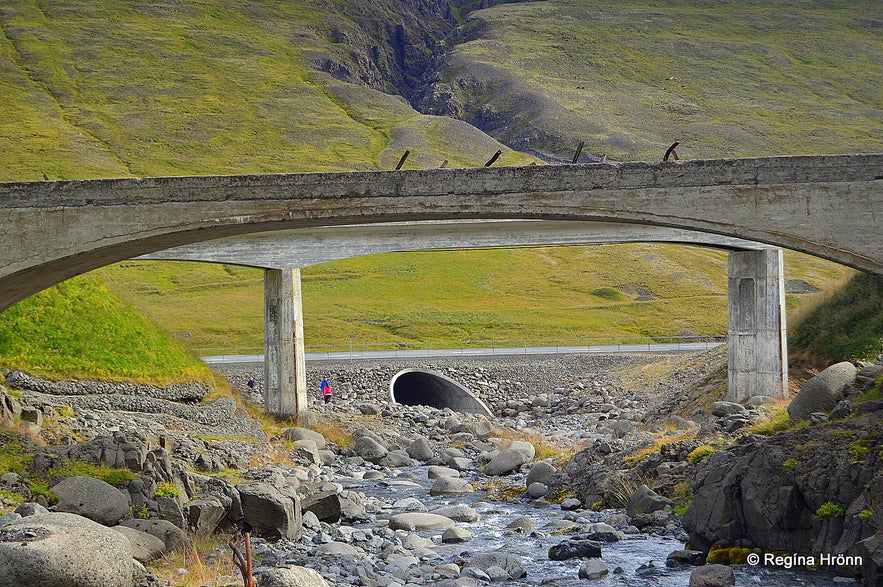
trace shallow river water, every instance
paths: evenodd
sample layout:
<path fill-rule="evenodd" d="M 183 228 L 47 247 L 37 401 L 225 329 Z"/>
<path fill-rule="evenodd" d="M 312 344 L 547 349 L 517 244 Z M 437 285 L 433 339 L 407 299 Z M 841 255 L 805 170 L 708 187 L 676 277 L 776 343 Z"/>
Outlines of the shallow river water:
<path fill-rule="evenodd" d="M 461 496 L 430 496 L 428 491 L 434 481 L 428 479 L 425 466 L 394 470 L 400 476 L 377 480 L 347 480 L 346 486 L 389 503 L 408 497 L 419 499 L 429 510 L 441 506 L 463 504 L 476 508 L 481 517 L 478 521 L 457 523 L 472 534 L 472 541 L 460 544 L 441 544 L 441 531 L 420 531 L 419 535 L 435 540 L 434 549 L 446 562 L 459 555 L 466 559 L 481 552 L 501 550 L 520 559 L 528 574 L 526 578 L 506 584 L 531 585 L 547 584 L 564 587 L 581 586 L 614 587 L 637 586 L 687 587 L 692 568 L 678 569 L 666 567 L 664 562 L 670 552 L 684 548 L 684 544 L 670 537 L 639 534 L 614 543 L 601 543 L 602 559 L 611 572 L 602 579 L 589 581 L 578 578 L 578 571 L 585 559 L 553 561 L 548 558 L 549 548 L 566 540 L 567 535 L 551 535 L 542 528 L 550 522 L 561 520 L 564 514 L 558 506 L 553 504 L 537 507 L 527 501 L 490 501 L 483 491 Z M 733 566 L 738 587 L 796 587 L 811 586 L 826 587 L 856 585 L 854 580 L 841 578 L 837 580 L 828 571 L 790 570 L 755 567 L 746 564 Z M 506 534 L 506 525 L 520 517 L 529 518 L 539 531 L 533 536 Z M 375 524 L 381 523 L 387 512 L 381 511 Z M 388 515 L 398 512 L 390 508 Z"/>

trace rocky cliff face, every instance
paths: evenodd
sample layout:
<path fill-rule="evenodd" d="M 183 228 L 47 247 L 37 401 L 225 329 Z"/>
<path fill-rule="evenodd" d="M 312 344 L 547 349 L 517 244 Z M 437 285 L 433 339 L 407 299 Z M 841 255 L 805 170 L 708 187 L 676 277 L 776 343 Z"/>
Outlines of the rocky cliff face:
<path fill-rule="evenodd" d="M 770 437 L 752 435 L 743 438 L 740 445 L 712 456 L 697 475 L 693 501 L 685 516 L 684 522 L 694 544 L 706 550 L 715 545 L 758 547 L 767 550 L 794 553 L 821 553 L 852 554 L 856 544 L 883 529 L 883 512 L 876 509 L 883 496 L 883 412 L 874 412 L 853 419 L 811 427 Z"/>

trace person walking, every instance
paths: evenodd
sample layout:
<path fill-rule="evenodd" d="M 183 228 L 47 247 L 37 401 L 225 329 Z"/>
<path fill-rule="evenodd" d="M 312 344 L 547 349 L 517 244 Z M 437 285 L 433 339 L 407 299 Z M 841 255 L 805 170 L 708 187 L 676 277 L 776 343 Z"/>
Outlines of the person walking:
<path fill-rule="evenodd" d="M 323 397 L 324 403 L 327 404 L 331 403 L 333 390 L 331 384 L 327 378 L 323 378 L 320 385 L 320 389 Z"/>

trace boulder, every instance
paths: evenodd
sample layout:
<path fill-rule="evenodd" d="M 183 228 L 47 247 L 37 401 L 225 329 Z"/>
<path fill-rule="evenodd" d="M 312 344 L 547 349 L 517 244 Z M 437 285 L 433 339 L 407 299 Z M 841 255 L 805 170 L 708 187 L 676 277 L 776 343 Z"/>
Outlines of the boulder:
<path fill-rule="evenodd" d="M 321 521 L 332 524 L 340 521 L 341 515 L 341 504 L 339 494 L 335 491 L 321 491 L 309 494 L 305 497 L 301 498 L 301 508 L 302 512 L 312 512 Z"/>
<path fill-rule="evenodd" d="M 592 558 L 585 562 L 580 568 L 578 572 L 578 576 L 580 579 L 591 580 L 599 579 L 609 573 L 608 567 L 598 558 Z"/>
<path fill-rule="evenodd" d="M 347 523 L 366 521 L 371 517 L 368 513 L 364 501 L 364 496 L 357 492 L 344 490 L 339 495 L 341 514 L 341 521 Z"/>
<path fill-rule="evenodd" d="M 291 566 L 287 567 L 279 567 L 271 569 L 257 577 L 257 583 L 258 587 L 329 587 L 324 578 L 315 570 L 299 566 Z"/>
<path fill-rule="evenodd" d="M 546 461 L 540 461 L 533 463 L 525 481 L 525 486 L 528 487 L 533 483 L 537 482 L 549 486 L 553 477 L 557 471 L 555 467 Z"/>
<path fill-rule="evenodd" d="M 706 555 L 703 551 L 691 550 L 677 550 L 670 553 L 667 558 L 665 564 L 669 567 L 698 566 L 705 564 L 706 559 Z"/>
<path fill-rule="evenodd" d="M 733 571 L 729 566 L 717 564 L 709 564 L 697 568 L 692 571 L 689 582 L 689 587 L 726 587 L 735 585 L 735 576 Z"/>
<path fill-rule="evenodd" d="M 119 490 L 104 481 L 90 477 L 80 476 L 66 478 L 54 485 L 51 489 L 58 498 L 57 511 L 76 514 L 90 519 L 106 526 L 116 526 L 124 519 L 132 516 L 131 507 L 128 496 Z"/>
<path fill-rule="evenodd" d="M 535 448 L 530 442 L 522 441 L 513 441 L 508 447 L 502 450 L 487 463 L 485 467 L 485 474 L 490 475 L 504 475 L 516 471 L 524 464 L 531 461 L 535 455 Z"/>
<path fill-rule="evenodd" d="M 855 546 L 856 551 L 862 558 L 862 563 L 863 587 L 880 587 L 883 583 L 883 536 L 878 534 L 865 539 L 859 542 Z"/>
<path fill-rule="evenodd" d="M 526 517 L 518 517 L 507 524 L 505 527 L 508 531 L 515 533 L 526 535 L 530 534 L 536 530 L 535 525 L 532 520 Z"/>
<path fill-rule="evenodd" d="M 167 553 L 166 547 L 164 542 L 158 538 L 152 535 L 127 526 L 120 525 L 112 528 L 122 534 L 128 539 L 132 549 L 133 557 L 140 563 L 145 564 L 161 557 Z"/>
<path fill-rule="evenodd" d="M 527 488 L 527 493 L 534 499 L 538 499 L 544 497 L 548 494 L 549 489 L 547 485 L 543 483 L 537 482 L 532 482 Z"/>
<path fill-rule="evenodd" d="M 486 573 L 491 567 L 498 567 L 504 570 L 509 579 L 515 580 L 526 577 L 527 573 L 520 561 L 516 558 L 510 555 L 500 552 L 491 552 L 478 555 L 468 562 L 464 569 L 480 569 Z"/>
<path fill-rule="evenodd" d="M 265 537 L 280 537 L 295 541 L 300 538 L 302 514 L 300 500 L 294 490 L 289 488 L 279 488 L 269 482 L 249 482 L 237 485 L 243 510 L 243 519 L 251 528 L 255 535 Z"/>
<path fill-rule="evenodd" d="M 318 432 L 309 429 L 297 427 L 290 428 L 287 428 L 280 433 L 279 437 L 290 441 L 311 440 L 319 450 L 324 449 L 326 444 L 326 440 L 322 434 Z"/>
<path fill-rule="evenodd" d="M 453 495 L 473 493 L 475 488 L 465 479 L 458 477 L 438 477 L 435 481 L 430 490 L 430 495 L 434 496 L 441 495 Z"/>
<path fill-rule="evenodd" d="M 463 543 L 472 540 L 472 534 L 465 529 L 455 526 L 445 530 L 442 535 L 442 542 L 447 544 L 458 543 Z"/>
<path fill-rule="evenodd" d="M 84 517 L 69 513 L 56 513 L 30 516 L 4 526 L 0 531 L 0 585 L 55 587 L 131 587 L 133 574 L 132 550 L 128 540 L 122 534 Z"/>
<path fill-rule="evenodd" d="M 432 510 L 431 513 L 438 515 L 442 515 L 451 519 L 457 522 L 474 522 L 480 519 L 478 512 L 473 508 L 464 504 L 446 506 Z"/>
<path fill-rule="evenodd" d="M 420 462 L 426 462 L 433 458 L 434 454 L 430 445 L 427 439 L 423 437 L 417 437 L 406 449 L 409 456 L 413 459 Z"/>
<path fill-rule="evenodd" d="M 395 514 L 389 518 L 389 523 L 390 527 L 395 530 L 399 529 L 412 531 L 427 530 L 442 530 L 456 526 L 454 521 L 447 517 L 436 514 L 416 512 L 406 512 Z"/>
<path fill-rule="evenodd" d="M 723 401 L 713 402 L 711 410 L 712 415 L 718 417 L 725 417 L 733 415 L 738 415 L 747 414 L 747 411 L 745 407 L 738 403 Z"/>
<path fill-rule="evenodd" d="M 413 461 L 406 450 L 394 450 L 388 452 L 386 456 L 381 459 L 380 464 L 387 467 L 406 467 L 415 465 L 414 461 Z"/>
<path fill-rule="evenodd" d="M 450 477 L 460 477 L 461 475 L 459 471 L 455 469 L 448 467 L 433 465 L 428 468 L 428 479 L 434 479 L 447 476 Z"/>
<path fill-rule="evenodd" d="M 369 436 L 360 436 L 355 442 L 353 448 L 357 455 L 366 460 L 378 465 L 388 452 L 387 448 Z"/>
<path fill-rule="evenodd" d="M 673 504 L 671 500 L 658 494 L 645 485 L 641 485 L 632 495 L 629 500 L 627 506 L 627 513 L 631 516 L 655 512 Z"/>
<path fill-rule="evenodd" d="M 808 381 L 801 389 L 788 406 L 788 412 L 792 421 L 807 419 L 813 412 L 829 412 L 834 409 L 840 400 L 844 399 L 844 389 L 856 379 L 856 367 L 851 362 L 842 362 L 830 366 Z"/>
<path fill-rule="evenodd" d="M 149 520 L 131 519 L 124 521 L 121 525 L 132 528 L 151 535 L 157 538 L 164 543 L 166 551 L 189 551 L 192 547 L 190 539 L 184 531 L 167 520 L 161 520 L 153 519 Z"/>
<path fill-rule="evenodd" d="M 186 503 L 181 509 L 188 529 L 193 535 L 201 538 L 211 536 L 218 527 L 221 521 L 227 514 L 228 510 L 219 497 L 212 495 L 198 497 Z"/>
<path fill-rule="evenodd" d="M 548 552 L 548 559 L 557 561 L 568 560 L 572 558 L 601 558 L 601 548 L 595 543 L 585 540 L 569 540 L 551 547 Z"/>

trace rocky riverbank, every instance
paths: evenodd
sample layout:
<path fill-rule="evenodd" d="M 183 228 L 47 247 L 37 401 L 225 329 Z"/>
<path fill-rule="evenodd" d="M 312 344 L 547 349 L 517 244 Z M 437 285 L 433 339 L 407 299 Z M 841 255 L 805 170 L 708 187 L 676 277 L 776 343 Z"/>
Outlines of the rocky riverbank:
<path fill-rule="evenodd" d="M 309 363 L 310 389 L 329 376 L 335 385 L 335 400 L 327 407 L 312 393 L 312 430 L 277 423 L 271 431 L 249 418 L 244 405 L 260 401 L 260 373 L 249 365 L 225 366 L 225 374 L 243 400 L 202 389 L 151 390 L 41 381 L 18 372 L 8 373 L 0 399 L 4 424 L 27 434 L 4 433 L 6 445 L 30 456 L 28 469 L 0 474 L 0 499 L 7 513 L 0 520 L 0 560 L 19 561 L 33 541 L 61 540 L 60 552 L 82 551 L 95 541 L 112 555 L 105 571 L 89 551 L 88 569 L 86 582 L 61 584 L 157 586 L 167 581 L 133 562 L 135 580 L 116 563 L 133 557 L 152 568 L 165 552 L 190 548 L 192 539 L 252 532 L 260 585 L 474 585 L 498 580 L 551 581 L 563 585 L 613 573 L 625 580 L 681 585 L 711 547 L 764 547 L 731 532 L 726 543 L 712 533 L 729 522 L 705 516 L 701 530 L 690 526 L 697 552 L 682 550 L 688 538 L 679 513 L 691 503 L 688 517 L 715 500 L 716 491 L 739 493 L 706 481 L 722 479 L 721 471 L 743 471 L 742 479 L 754 478 L 749 454 L 780 454 L 768 444 L 780 438 L 744 434 L 769 409 L 759 400 L 746 406 L 703 400 L 701 390 L 712 386 L 724 358 L 720 350 L 694 355 L 516 357 L 383 363 Z M 390 378 L 403 367 L 437 371 L 467 386 L 493 410 L 493 419 L 423 406 L 404 406 L 388 403 Z M 847 481 L 880 487 L 877 449 L 879 422 L 871 412 L 846 422 L 867 439 L 858 445 L 840 428 L 841 447 L 819 462 L 857 473 Z M 879 490 L 867 489 L 846 514 L 866 524 L 828 522 L 822 535 L 807 547 L 826 548 L 825 536 L 842 542 L 872 537 L 879 524 Z M 69 472 L 70 461 L 123 468 L 134 474 L 113 486 Z M 617 559 L 635 539 L 653 537 L 673 554 L 668 568 L 656 552 Z M 823 479 L 823 471 L 799 460 L 792 469 L 795 491 L 805 491 L 798 479 Z M 0 584 L 21 582 L 21 564 L 0 565 Z M 862 462 L 842 467 L 838 454 L 865 448 Z M 235 574 L 220 573 L 209 585 L 238 584 Z M 865 581 L 877 581 L 874 568 L 865 565 Z M 581 560 L 570 570 L 552 561 Z M 809 440 L 795 437 L 787 447 L 803 446 Z M 246 383 L 251 376 L 258 379 L 254 391 Z M 44 513 L 43 506 L 71 516 Z M 27 445 L 29 438 L 50 446 Z M 52 491 L 38 489 L 41 479 Z"/>

